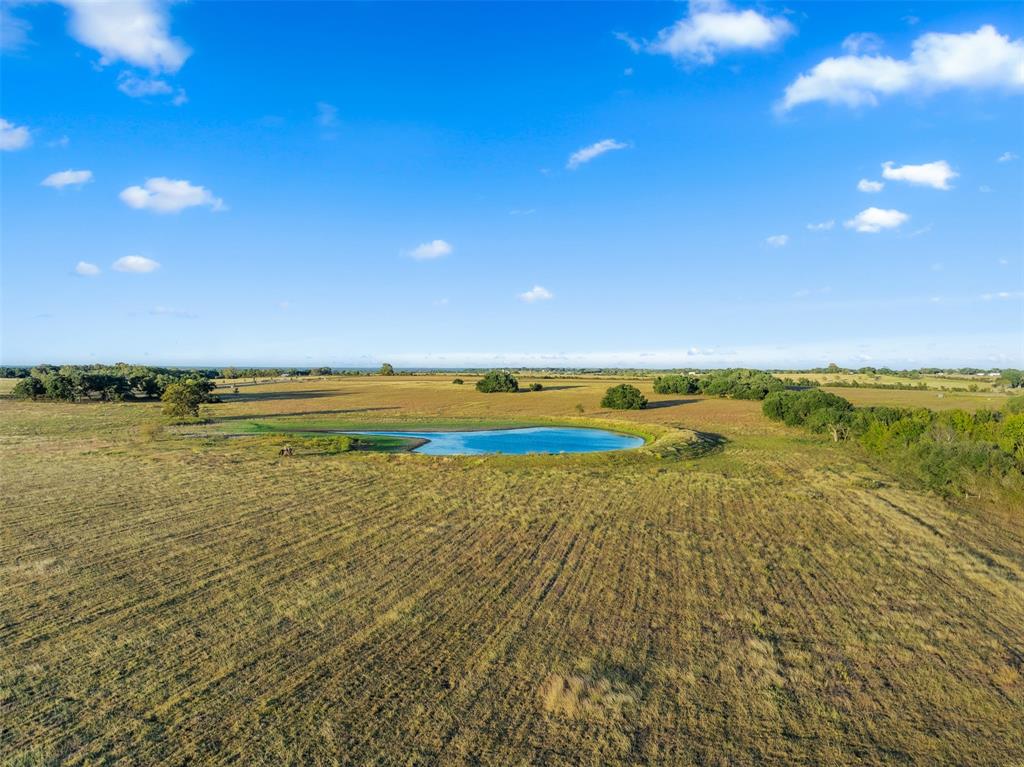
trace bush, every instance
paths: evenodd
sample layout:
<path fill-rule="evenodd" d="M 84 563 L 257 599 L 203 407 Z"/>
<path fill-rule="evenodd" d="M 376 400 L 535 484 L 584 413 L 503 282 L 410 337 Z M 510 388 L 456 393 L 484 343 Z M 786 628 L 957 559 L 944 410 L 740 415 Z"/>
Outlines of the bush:
<path fill-rule="evenodd" d="M 481 392 L 485 393 L 506 392 L 515 392 L 519 391 L 519 387 L 517 379 L 510 373 L 506 371 L 496 370 L 491 370 L 483 378 L 476 383 L 476 389 Z"/>
<path fill-rule="evenodd" d="M 637 387 L 628 384 L 621 384 L 608 389 L 600 403 L 601 407 L 613 409 L 642 409 L 649 403 Z"/>
<path fill-rule="evenodd" d="M 464 384 L 464 380 L 460 378 L 457 378 L 453 379 L 452 383 L 458 385 L 462 385 Z"/>
<path fill-rule="evenodd" d="M 395 371 L 393 367 L 390 363 L 383 363 L 379 371 L 379 375 L 386 376 L 391 376 L 395 375 Z"/>
<path fill-rule="evenodd" d="M 34 400 L 44 395 L 45 388 L 42 382 L 37 378 L 30 376 L 28 377 L 19 379 L 12 391 L 12 397 L 16 399 L 30 399 Z"/>
<path fill-rule="evenodd" d="M 817 411 L 828 412 L 836 418 L 853 410 L 853 404 L 839 396 L 816 389 L 801 391 L 775 391 L 766 395 L 762 407 L 762 412 L 773 420 L 780 420 L 791 426 L 804 425 L 810 415 Z M 818 416 L 815 423 L 819 428 L 812 431 L 824 431 L 823 416 Z"/>
<path fill-rule="evenodd" d="M 535 382 L 536 383 L 531 383 L 529 387 L 529 391 L 534 391 L 534 392 L 543 390 L 543 385 L 539 383 Z"/>
<path fill-rule="evenodd" d="M 672 374 L 664 376 L 655 377 L 653 386 L 655 392 L 661 394 L 690 394 L 697 393 L 700 389 L 700 381 L 696 377 L 685 375 Z"/>

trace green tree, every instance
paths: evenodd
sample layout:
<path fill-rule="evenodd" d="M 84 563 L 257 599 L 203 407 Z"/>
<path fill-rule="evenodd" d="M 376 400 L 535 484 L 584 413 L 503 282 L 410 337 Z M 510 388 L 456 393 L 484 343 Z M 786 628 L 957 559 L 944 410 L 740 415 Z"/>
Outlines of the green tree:
<path fill-rule="evenodd" d="M 175 419 L 182 419 L 199 416 L 199 406 L 208 400 L 208 388 L 203 386 L 203 382 L 187 379 L 168 384 L 161 398 L 164 404 L 163 411 L 165 415 Z"/>
<path fill-rule="evenodd" d="M 75 401 L 78 395 L 78 391 L 72 378 L 61 373 L 54 372 L 47 375 L 43 380 L 46 396 L 50 399 L 60 401 Z"/>
<path fill-rule="evenodd" d="M 698 379 L 692 376 L 675 374 L 655 377 L 653 387 L 655 392 L 661 394 L 692 394 L 698 392 L 700 388 L 700 383 Z"/>
<path fill-rule="evenodd" d="M 600 403 L 602 407 L 613 409 L 644 409 L 648 402 L 638 388 L 629 384 L 621 384 L 608 389 Z"/>
<path fill-rule="evenodd" d="M 393 367 L 390 363 L 385 362 L 380 366 L 379 374 L 385 376 L 391 376 L 395 375 L 395 371 Z"/>
<path fill-rule="evenodd" d="M 42 396 L 45 392 L 45 388 L 42 382 L 37 378 L 31 376 L 19 379 L 12 391 L 12 397 L 16 399 L 30 399 L 34 400 Z"/>
<path fill-rule="evenodd" d="M 485 393 L 506 392 L 515 392 L 519 391 L 519 385 L 517 380 L 510 372 L 499 370 L 491 370 L 480 380 L 476 384 L 476 389 L 481 392 Z"/>

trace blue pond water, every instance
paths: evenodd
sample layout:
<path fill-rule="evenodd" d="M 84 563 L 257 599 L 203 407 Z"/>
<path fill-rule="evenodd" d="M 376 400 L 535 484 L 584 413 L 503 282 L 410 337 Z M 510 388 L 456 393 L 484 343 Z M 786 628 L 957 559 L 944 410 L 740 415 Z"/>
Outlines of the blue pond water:
<path fill-rule="evenodd" d="M 380 435 L 423 438 L 429 441 L 413 451 L 418 453 L 436 455 L 463 455 L 496 453 L 511 454 L 546 453 L 581 453 L 629 449 L 641 446 L 645 441 L 641 438 L 604 430 L 585 428 L 534 427 L 501 430 L 437 432 L 376 431 L 360 433 Z"/>

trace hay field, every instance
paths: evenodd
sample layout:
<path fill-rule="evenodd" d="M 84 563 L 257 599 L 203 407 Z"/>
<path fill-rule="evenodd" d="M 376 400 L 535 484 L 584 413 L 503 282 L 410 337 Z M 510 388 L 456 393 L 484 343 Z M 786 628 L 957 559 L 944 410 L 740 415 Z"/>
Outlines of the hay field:
<path fill-rule="evenodd" d="M 204 438 L 161 429 L 157 404 L 0 403 L 0 764 L 552 764 L 1012 764 L 1024 761 L 1024 519 L 1019 509 L 954 505 L 906 487 L 843 449 L 764 420 L 757 403 L 656 396 L 663 406 L 635 413 L 602 413 L 596 403 L 611 381 L 559 380 L 540 393 L 482 395 L 444 379 L 395 377 L 303 381 L 244 388 L 209 410 L 218 421 Z M 683 427 L 722 435 L 725 448 L 694 460 L 661 459 L 653 451 L 581 456 L 477 457 L 359 454 L 283 459 L 257 438 L 216 436 L 216 428 L 251 419 L 339 422 L 575 418 L 578 403 L 588 419 L 631 420 L 648 427 Z"/>

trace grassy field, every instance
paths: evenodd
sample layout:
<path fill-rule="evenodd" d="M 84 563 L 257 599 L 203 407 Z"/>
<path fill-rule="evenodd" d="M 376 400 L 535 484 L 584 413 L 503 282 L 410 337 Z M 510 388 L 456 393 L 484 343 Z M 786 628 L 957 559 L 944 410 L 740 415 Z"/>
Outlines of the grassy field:
<path fill-rule="evenodd" d="M 884 374 L 875 375 L 859 373 L 795 373 L 790 376 L 797 378 L 805 378 L 822 383 L 837 381 L 847 383 L 857 382 L 862 386 L 888 386 L 901 385 L 914 386 L 923 382 L 929 389 L 947 390 L 954 389 L 969 389 L 972 385 L 982 392 L 992 392 L 994 378 L 985 376 L 958 376 L 922 375 L 916 378 Z"/>
<path fill-rule="evenodd" d="M 597 403 L 611 380 L 559 379 L 543 392 L 483 395 L 443 377 L 326 379 L 244 387 L 209 408 L 210 426 L 162 428 L 158 404 L 0 403 L 0 764 L 487 765 L 1022 764 L 1024 755 L 1024 513 L 980 498 L 960 505 L 914 490 L 842 447 L 765 420 L 757 402 L 652 395 L 653 408 L 627 413 L 602 412 Z M 453 457 L 364 453 L 278 457 L 276 437 L 224 437 L 258 422 L 304 428 L 410 424 L 454 426 L 574 421 L 622 423 L 659 438 L 693 429 L 721 446 L 696 458 L 674 458 L 656 449 L 579 456 Z M 890 404 L 935 392 L 874 391 Z M 869 391 L 841 389 L 852 401 Z"/>

